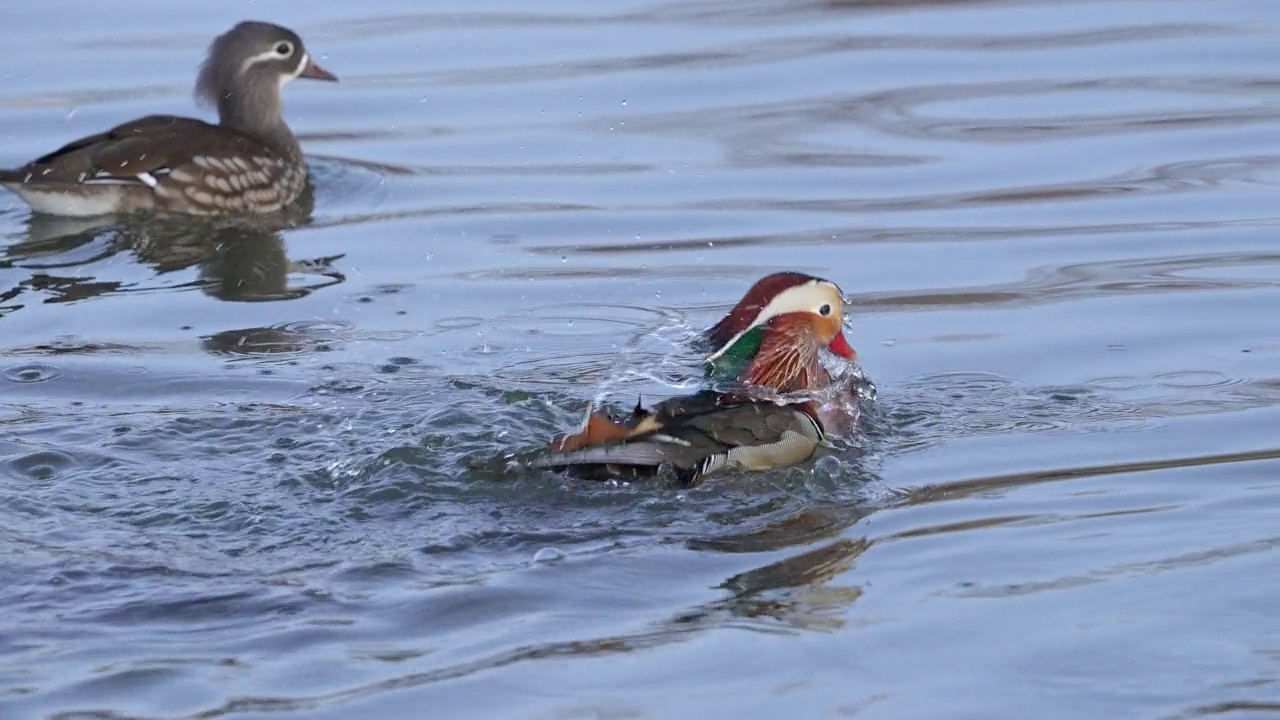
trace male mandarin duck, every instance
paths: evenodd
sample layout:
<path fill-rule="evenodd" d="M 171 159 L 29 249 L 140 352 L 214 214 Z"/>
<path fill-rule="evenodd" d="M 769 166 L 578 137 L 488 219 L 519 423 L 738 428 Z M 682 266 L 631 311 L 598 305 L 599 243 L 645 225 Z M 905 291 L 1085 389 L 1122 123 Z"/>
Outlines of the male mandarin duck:
<path fill-rule="evenodd" d="M 216 125 L 183 116 L 153 115 L 133 120 L 102 133 L 78 139 L 19 168 L 0 170 L 0 184 L 19 196 L 37 212 L 65 216 L 90 216 L 139 211 L 157 211 L 199 215 L 277 212 L 294 202 L 304 190 L 307 172 L 299 144 L 282 117 L 281 89 L 296 77 L 332 81 L 338 78 L 315 63 L 295 31 L 264 22 L 242 22 L 213 41 L 195 87 L 197 98 L 217 107 L 220 122 Z"/>
<path fill-rule="evenodd" d="M 647 410 L 638 404 L 629 417 L 620 422 L 589 408 L 583 424 L 577 431 L 552 442 L 549 453 L 529 463 L 533 467 L 577 470 L 582 475 L 612 477 L 651 474 L 664 464 L 673 468 L 681 481 L 689 485 L 705 475 L 729 467 L 761 470 L 808 460 L 825 438 L 823 415 L 810 399 L 763 399 L 752 395 L 754 387 L 778 394 L 797 393 L 828 386 L 832 380 L 818 357 L 823 347 L 851 361 L 856 355 L 842 334 L 843 297 L 838 287 L 829 281 L 798 273 L 776 273 L 759 280 L 730 313 L 707 332 L 713 376 L 731 368 L 739 388 L 728 393 L 709 390 L 692 395 L 668 399 Z"/>

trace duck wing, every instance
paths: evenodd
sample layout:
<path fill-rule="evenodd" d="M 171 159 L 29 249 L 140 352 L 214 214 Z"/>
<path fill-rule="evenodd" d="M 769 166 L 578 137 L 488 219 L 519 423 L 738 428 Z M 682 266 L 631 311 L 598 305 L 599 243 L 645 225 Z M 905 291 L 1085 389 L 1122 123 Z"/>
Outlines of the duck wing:
<path fill-rule="evenodd" d="M 758 470 L 800 462 L 811 456 L 824 437 L 822 428 L 808 407 L 802 404 L 782 405 L 760 402 L 737 402 L 726 404 L 712 392 L 665 401 L 639 420 L 629 436 L 567 451 L 553 451 L 530 462 L 530 467 L 549 468 L 620 469 L 632 474 L 666 465 L 670 465 L 685 482 L 692 482 L 704 475 L 729 466 Z"/>
<path fill-rule="evenodd" d="M 105 132 L 80 138 L 21 167 L 0 172 L 0 181 L 30 183 L 69 183 L 73 184 L 118 183 L 140 184 L 155 188 L 158 182 L 175 170 L 186 172 L 194 177 L 202 173 L 198 158 L 273 156 L 268 148 L 247 134 L 192 118 L 167 115 L 151 115 L 122 124 Z"/>

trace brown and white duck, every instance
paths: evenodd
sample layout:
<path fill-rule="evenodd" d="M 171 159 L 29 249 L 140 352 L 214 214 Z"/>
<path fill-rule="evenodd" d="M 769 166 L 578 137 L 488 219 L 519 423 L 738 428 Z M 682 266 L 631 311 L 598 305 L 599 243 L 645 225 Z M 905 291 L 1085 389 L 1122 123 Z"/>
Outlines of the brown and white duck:
<path fill-rule="evenodd" d="M 839 288 L 828 281 L 796 273 L 779 273 L 760 280 L 727 317 L 709 331 L 708 340 L 715 345 L 711 362 L 730 353 L 735 357 L 720 367 L 735 367 L 735 387 L 728 391 L 708 390 L 693 395 L 668 399 L 647 410 L 638 404 L 628 417 L 618 420 L 589 408 L 581 428 L 552 442 L 548 453 L 531 461 L 530 467 L 569 469 L 590 477 L 625 477 L 651 474 L 666 465 L 686 484 L 723 468 L 765 469 L 806 461 L 825 440 L 823 415 L 809 398 L 785 395 L 825 387 L 831 380 L 819 357 L 824 348 L 850 360 L 856 356 L 842 333 L 843 300 Z"/>
<path fill-rule="evenodd" d="M 271 23 L 243 21 L 213 41 L 196 84 L 196 98 L 216 107 L 220 119 L 217 125 L 191 118 L 167 115 L 151 115 L 78 140 L 13 170 L 0 170 L 0 183 L 28 203 L 36 212 L 66 216 L 88 216 L 139 211 L 149 211 L 204 215 L 277 212 L 294 202 L 304 190 L 307 174 L 300 146 L 282 117 L 281 89 L 296 77 L 333 81 L 338 78 L 315 63 L 295 31 Z"/>

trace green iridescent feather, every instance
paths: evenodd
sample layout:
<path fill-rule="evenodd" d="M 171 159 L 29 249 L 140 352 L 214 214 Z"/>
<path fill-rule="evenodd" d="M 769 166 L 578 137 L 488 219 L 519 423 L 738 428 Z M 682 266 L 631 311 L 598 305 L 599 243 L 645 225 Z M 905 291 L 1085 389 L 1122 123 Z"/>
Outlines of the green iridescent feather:
<path fill-rule="evenodd" d="M 714 359 L 707 362 L 706 373 L 706 378 L 713 381 L 731 381 L 736 379 L 744 368 L 756 355 L 760 348 L 763 336 L 763 328 L 755 327 L 744 333 Z"/>

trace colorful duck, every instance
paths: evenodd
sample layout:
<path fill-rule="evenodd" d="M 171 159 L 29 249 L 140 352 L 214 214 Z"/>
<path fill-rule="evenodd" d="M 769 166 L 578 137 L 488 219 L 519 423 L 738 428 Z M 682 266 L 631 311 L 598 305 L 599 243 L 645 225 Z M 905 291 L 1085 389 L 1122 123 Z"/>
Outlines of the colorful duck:
<path fill-rule="evenodd" d="M 552 442 L 549 453 L 530 462 L 531 467 L 571 469 L 591 477 L 625 477 L 651 474 L 664 464 L 673 468 L 681 481 L 689 485 L 708 473 L 731 467 L 759 470 L 806 461 L 826 438 L 822 417 L 812 401 L 804 398 L 789 399 L 777 397 L 829 386 L 831 377 L 819 359 L 823 348 L 852 361 L 856 356 L 842 333 L 843 300 L 839 288 L 829 281 L 795 272 L 775 273 L 756 282 L 739 303 L 707 333 L 709 376 L 714 379 L 733 379 L 733 387 L 668 399 L 647 410 L 638 404 L 629 417 L 620 421 L 589 408 L 583 424 L 577 431 Z M 769 398 L 758 397 L 758 390 L 773 396 Z"/>

